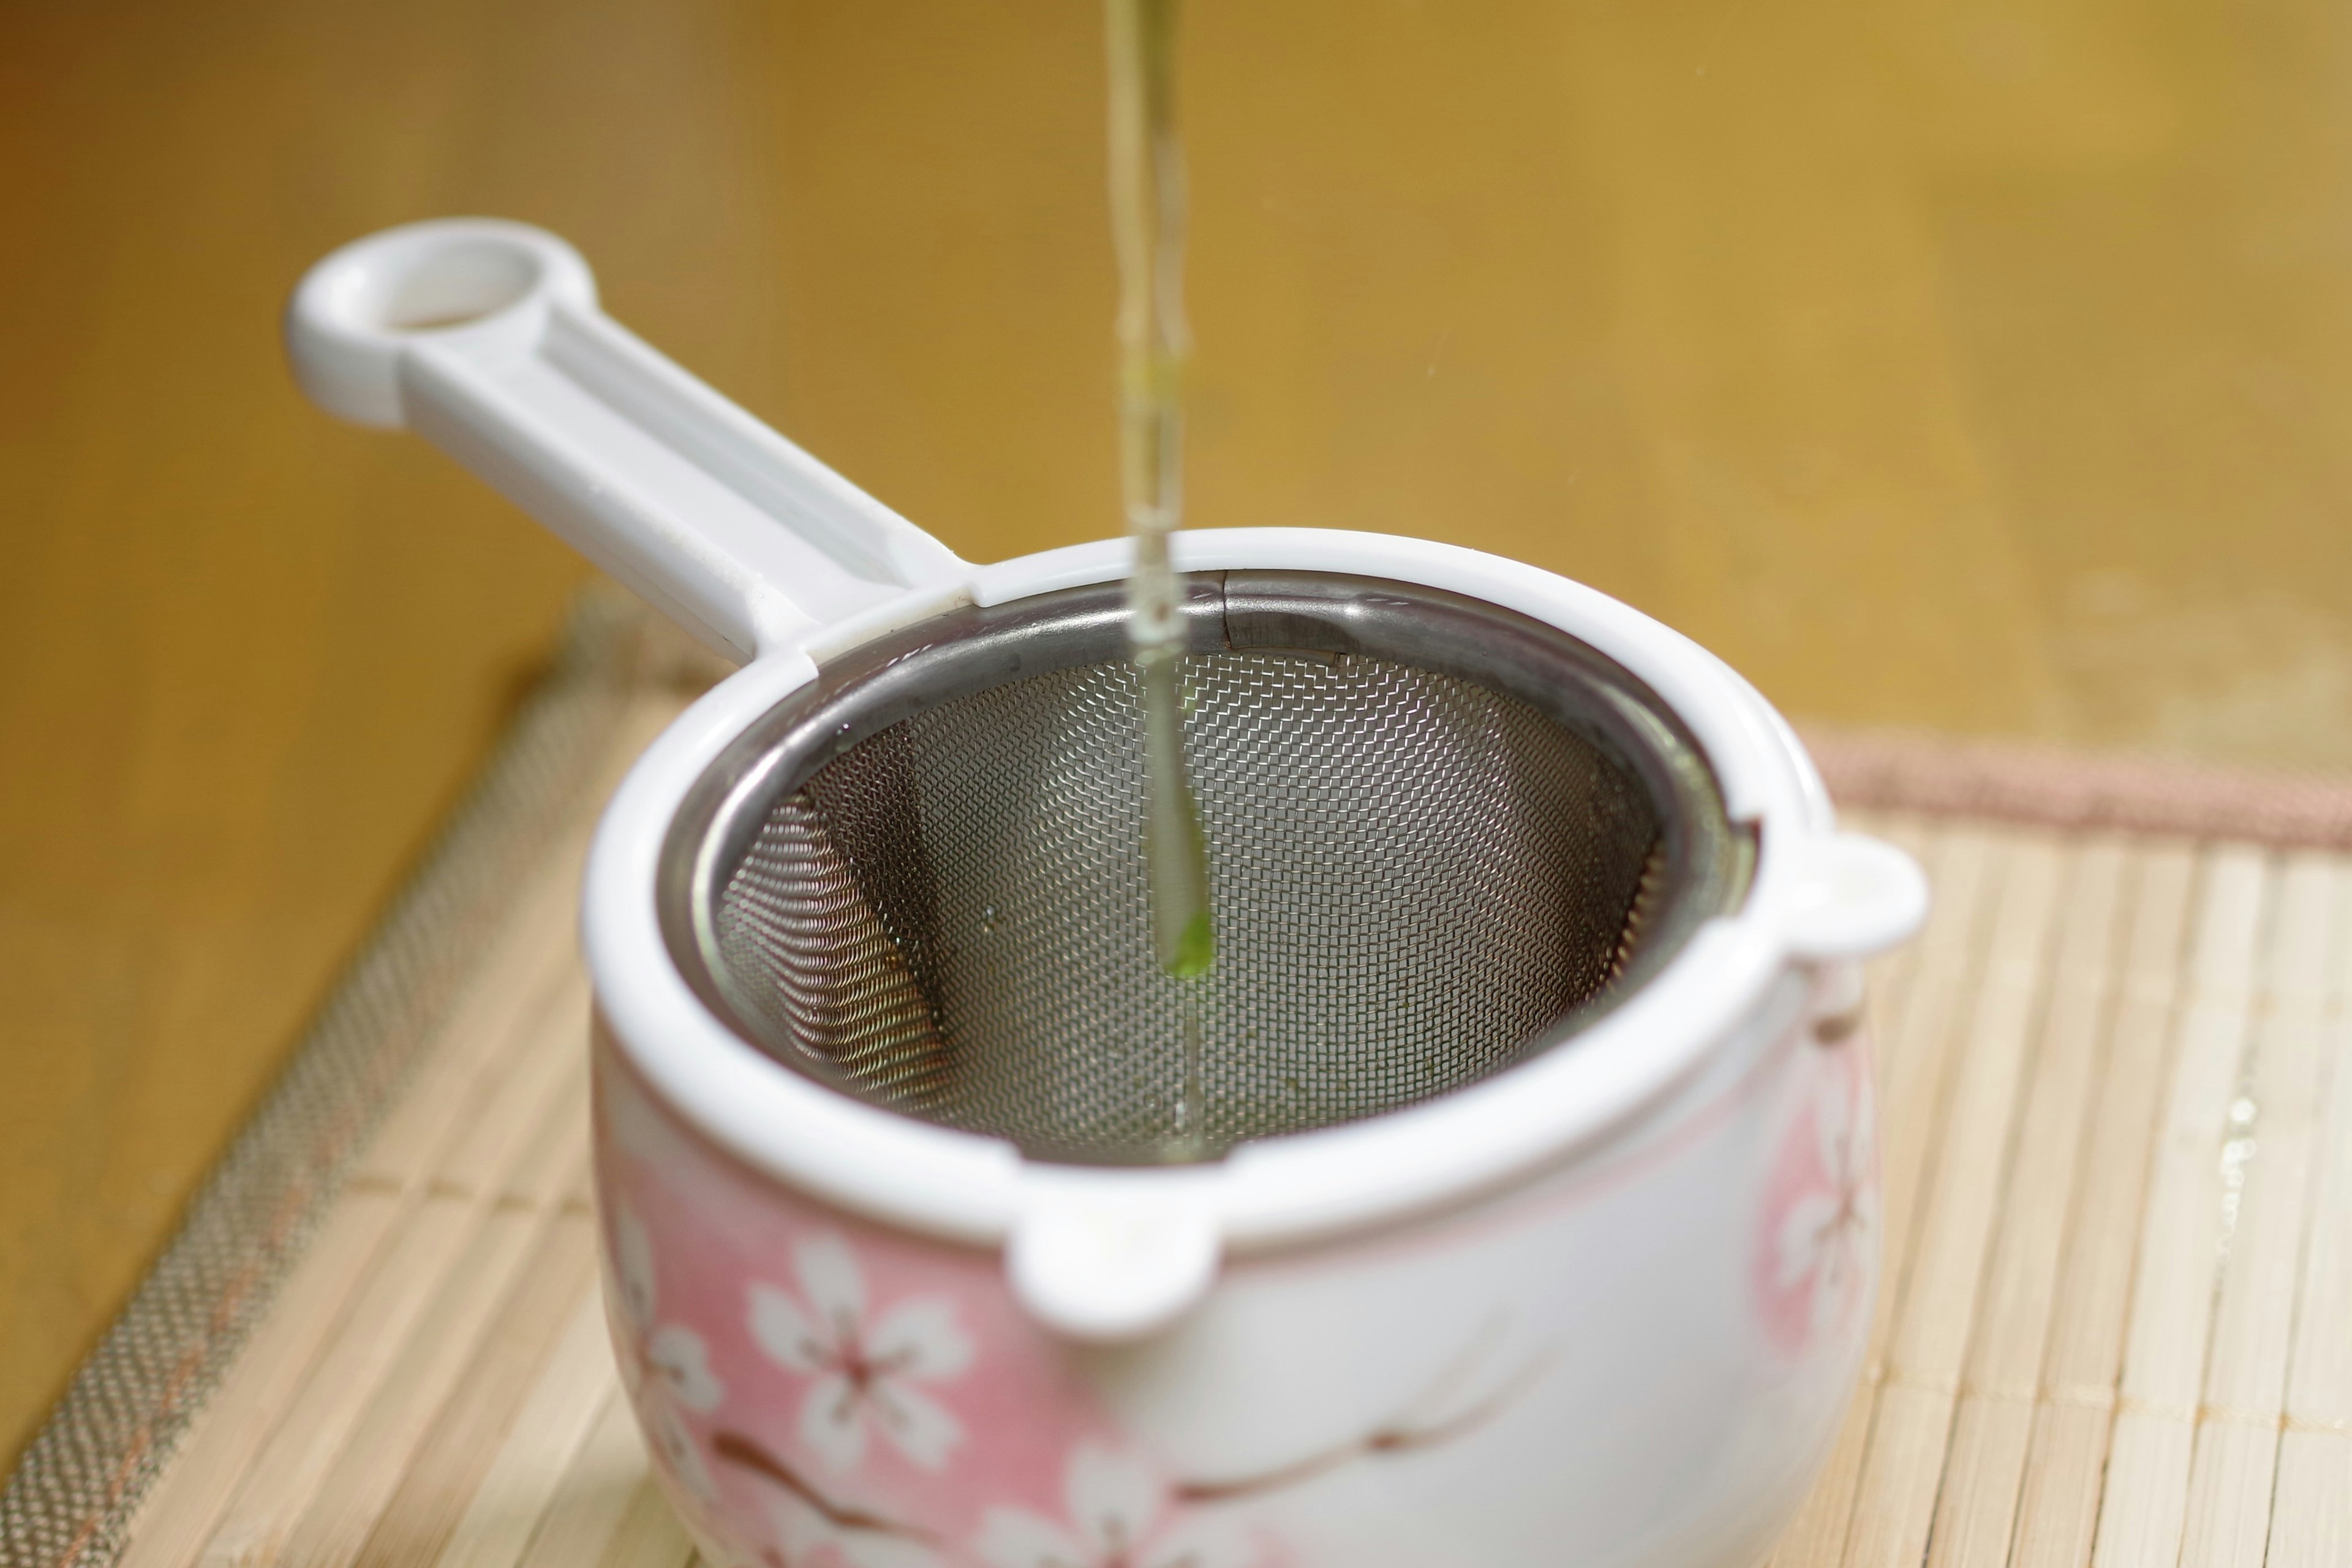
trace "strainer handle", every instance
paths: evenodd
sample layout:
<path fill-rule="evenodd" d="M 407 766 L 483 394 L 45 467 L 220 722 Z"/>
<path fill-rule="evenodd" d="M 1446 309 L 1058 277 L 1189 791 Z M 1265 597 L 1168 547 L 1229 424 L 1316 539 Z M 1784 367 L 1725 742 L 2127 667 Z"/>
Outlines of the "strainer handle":
<path fill-rule="evenodd" d="M 573 247 L 546 231 L 495 219 L 448 219 L 402 226 L 352 243 L 318 263 L 297 287 L 285 320 L 289 353 L 302 390 L 327 410 L 361 424 L 413 429 L 433 441 L 719 652 L 740 660 L 794 647 L 812 632 L 918 587 L 954 583 L 969 569 L 942 545 L 629 332 L 599 310 L 593 275 Z"/>

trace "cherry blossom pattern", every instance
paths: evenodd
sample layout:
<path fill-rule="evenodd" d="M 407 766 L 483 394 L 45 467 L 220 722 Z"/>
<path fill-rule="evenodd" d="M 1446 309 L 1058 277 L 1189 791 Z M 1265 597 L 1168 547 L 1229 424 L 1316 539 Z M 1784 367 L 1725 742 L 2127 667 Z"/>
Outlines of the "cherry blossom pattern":
<path fill-rule="evenodd" d="M 760 1348 L 778 1364 L 813 1378 L 800 1407 L 799 1432 L 803 1441 L 836 1473 L 856 1468 L 866 1456 L 869 1428 L 876 1429 L 902 1455 L 923 1469 L 939 1470 L 966 1434 L 955 1415 L 916 1385 L 952 1381 L 970 1365 L 974 1351 L 946 1296 L 908 1299 L 870 1318 L 865 1275 L 845 1240 L 823 1235 L 795 1247 L 794 1267 L 802 1294 L 761 1282 L 749 1288 L 749 1327 Z"/>
<path fill-rule="evenodd" d="M 778 1547 L 768 1557 L 772 1568 L 937 1568 L 942 1560 L 929 1542 L 904 1535 L 844 1528 L 799 1499 L 784 1499 L 771 1509 Z"/>
<path fill-rule="evenodd" d="M 1176 1514 L 1169 1509 L 1166 1489 L 1149 1464 L 1093 1443 L 1080 1443 L 1066 1463 L 1064 1484 L 1067 1521 L 1055 1521 L 1019 1508 L 1000 1507 L 989 1510 L 974 1548 L 990 1568 L 1252 1568 L 1258 1555 L 1245 1536 L 1197 1517 Z"/>
<path fill-rule="evenodd" d="M 1826 1077 L 1811 1107 L 1822 1183 L 1795 1200 L 1781 1217 L 1776 1240 L 1774 1286 L 1779 1292 L 1803 1294 L 1808 1333 L 1815 1337 L 1839 1324 L 1857 1297 L 1878 1223 L 1878 1196 L 1874 1184 L 1874 1152 L 1865 1082 Z"/>
<path fill-rule="evenodd" d="M 708 1499 L 714 1491 L 708 1467 L 678 1412 L 682 1409 L 709 1414 L 724 1401 L 725 1388 L 710 1368 L 708 1347 L 700 1335 L 678 1323 L 659 1323 L 656 1272 L 650 1237 L 637 1215 L 625 1206 L 614 1213 L 613 1255 L 622 1326 L 619 1347 L 622 1378 L 635 1399 L 648 1436 L 688 1490 Z"/>

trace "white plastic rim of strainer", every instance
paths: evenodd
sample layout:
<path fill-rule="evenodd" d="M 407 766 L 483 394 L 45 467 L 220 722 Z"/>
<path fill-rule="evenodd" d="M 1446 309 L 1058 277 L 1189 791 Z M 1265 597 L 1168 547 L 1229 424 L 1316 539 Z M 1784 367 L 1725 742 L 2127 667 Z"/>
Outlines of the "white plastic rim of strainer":
<path fill-rule="evenodd" d="M 1757 862 L 1743 907 L 1706 922 L 1646 985 L 1562 1047 L 1440 1098 L 1362 1121 L 1241 1145 L 1215 1164 L 1132 1170 L 1031 1162 L 1008 1143 L 867 1105 L 783 1068 L 709 1013 L 674 965 L 659 926 L 655 889 L 666 833 L 688 791 L 736 736 L 816 675 L 818 662 L 880 634 L 967 604 L 986 606 L 1122 576 L 1131 548 L 1117 538 L 982 566 L 970 564 L 603 315 L 591 272 L 573 247 L 544 231 L 501 220 L 446 219 L 391 228 L 335 251 L 297 286 L 285 325 L 297 379 L 314 402 L 350 420 L 424 434 L 742 669 L 699 700 L 644 753 L 605 811 L 586 872 L 582 931 L 597 1001 L 632 1066 L 688 1121 L 751 1167 L 882 1223 L 965 1243 L 1006 1247 L 1015 1294 L 1045 1323 L 1081 1338 L 1122 1339 L 1168 1323 L 1207 1290 L 1225 1253 L 1259 1253 L 1377 1227 L 1522 1178 L 1620 1131 L 1722 1053 L 1788 1021 L 1781 1000 L 1820 983 L 1856 985 L 1855 961 L 1896 944 L 1924 918 L 1927 886 L 1908 857 L 1875 840 L 1838 832 L 1820 779 L 1784 721 L 1738 675 L 1688 639 L 1593 589 L 1520 563 L 1424 540 L 1320 529 L 1225 529 L 1177 535 L 1173 558 L 1185 573 L 1276 568 L 1406 581 L 1487 601 L 1570 633 L 1632 671 L 1679 715 L 1714 770 L 1729 816 L 1757 831 Z"/>

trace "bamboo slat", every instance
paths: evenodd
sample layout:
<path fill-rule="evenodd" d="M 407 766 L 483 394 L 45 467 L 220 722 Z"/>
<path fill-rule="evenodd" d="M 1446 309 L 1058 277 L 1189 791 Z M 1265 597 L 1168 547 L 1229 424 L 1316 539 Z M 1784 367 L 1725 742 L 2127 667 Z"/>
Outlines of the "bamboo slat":
<path fill-rule="evenodd" d="M 2043 1351 L 2055 1297 L 2067 1217 L 2079 1175 L 2083 1126 L 2090 1108 L 2119 960 L 2116 933 L 2127 883 L 2128 851 L 2110 839 L 2086 843 L 2073 856 L 2052 942 L 2046 1000 L 2006 1179 L 2001 1222 L 1978 1314 L 1934 1520 L 1928 1562 L 1938 1568 L 2004 1562 L 2032 1436 Z"/>
<path fill-rule="evenodd" d="M 2278 878 L 2276 904 L 2264 950 L 2265 995 L 2222 1155 L 2223 1258 L 2195 1440 L 2181 1563 L 2185 1568 L 2259 1568 L 2264 1555 L 2310 1184 L 2315 1111 L 2323 1063 L 2323 1022 L 2336 888 L 2332 866 L 2321 856 L 2290 857 Z"/>
<path fill-rule="evenodd" d="M 603 1304 L 591 1281 L 558 1331 L 526 1398 L 497 1437 L 497 1448 L 478 1468 L 479 1483 L 467 1497 L 465 1487 L 473 1470 L 452 1466 L 442 1484 L 443 1495 L 464 1507 L 435 1556 L 408 1558 L 438 1568 L 513 1568 L 530 1546 L 541 1512 L 558 1493 L 567 1470 L 609 1409 L 622 1415 L 613 1378 Z M 407 1516 L 398 1498 L 384 1521 L 392 1526 Z M 395 1561 L 388 1551 L 380 1560 Z"/>
<path fill-rule="evenodd" d="M 2289 1358 L 2268 1559 L 2273 1568 L 2313 1568 L 2352 1562 L 2352 873 L 2339 868 L 2337 926 L 2329 962 L 2329 1006 L 2323 1025 L 2321 1113 L 2314 1147 L 2315 1182 L 2295 1306 L 2294 1338 Z"/>
<path fill-rule="evenodd" d="M 635 1419 L 607 1363 L 604 1403 L 586 1440 L 563 1469 L 540 1518 L 533 1521 L 533 1536 L 520 1562 L 520 1568 L 571 1568 L 610 1561 L 625 1523 L 647 1488 L 647 1458 Z M 536 1499 L 516 1496 L 507 1505 L 521 1514 L 532 1510 Z"/>
<path fill-rule="evenodd" d="M 2252 1029 L 2263 918 L 2274 877 L 2265 857 L 2250 850 L 2221 850 L 2210 857 L 2189 966 L 2189 989 L 2179 1019 L 2180 1037 L 2147 1195 L 2129 1328 L 2093 1559 L 2095 1568 L 2131 1568 L 2179 1562 L 2195 1426 L 2210 1331 L 2217 1262 L 2224 1237 L 2222 1163 Z"/>
<path fill-rule="evenodd" d="M 2135 848 L 2135 882 L 2119 987 L 2109 1021 L 2106 1060 L 2093 1105 L 2064 1246 L 2057 1261 L 2052 1314 L 2009 1559 L 2019 1568 L 2081 1568 L 2090 1560 L 2126 1327 L 2130 1289 L 2160 1088 L 2170 1058 L 2171 1022 L 2197 867 L 2194 853 L 2180 846 Z"/>
<path fill-rule="evenodd" d="M 1917 1563 L 1926 1552 L 1941 1466 L 1918 1458 L 1922 1451 L 1940 1457 L 1948 1439 L 1969 1335 L 2000 1191 L 2000 1172 L 2048 957 L 2062 872 L 2061 852 L 2047 837 L 2039 835 L 1995 841 L 2002 880 L 1964 1036 L 1948 1067 L 1939 1101 L 1945 1121 L 1931 1154 L 1888 1357 L 1886 1377 L 1865 1463 L 1846 1561 L 1860 1565 Z"/>

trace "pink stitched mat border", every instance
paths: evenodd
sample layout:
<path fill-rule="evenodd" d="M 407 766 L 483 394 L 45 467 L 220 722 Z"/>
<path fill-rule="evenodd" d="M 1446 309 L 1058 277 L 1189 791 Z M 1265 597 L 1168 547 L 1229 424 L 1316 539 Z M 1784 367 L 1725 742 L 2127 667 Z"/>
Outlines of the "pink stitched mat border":
<path fill-rule="evenodd" d="M 1800 728 L 1832 795 L 1841 806 L 1977 816 L 2074 830 L 2099 828 L 2301 847 L 2352 848 L 2352 780 L 2221 765 L 2180 759 L 2112 753 L 2024 741 L 1960 739 L 1922 731 L 1843 729 L 1810 724 Z"/>

